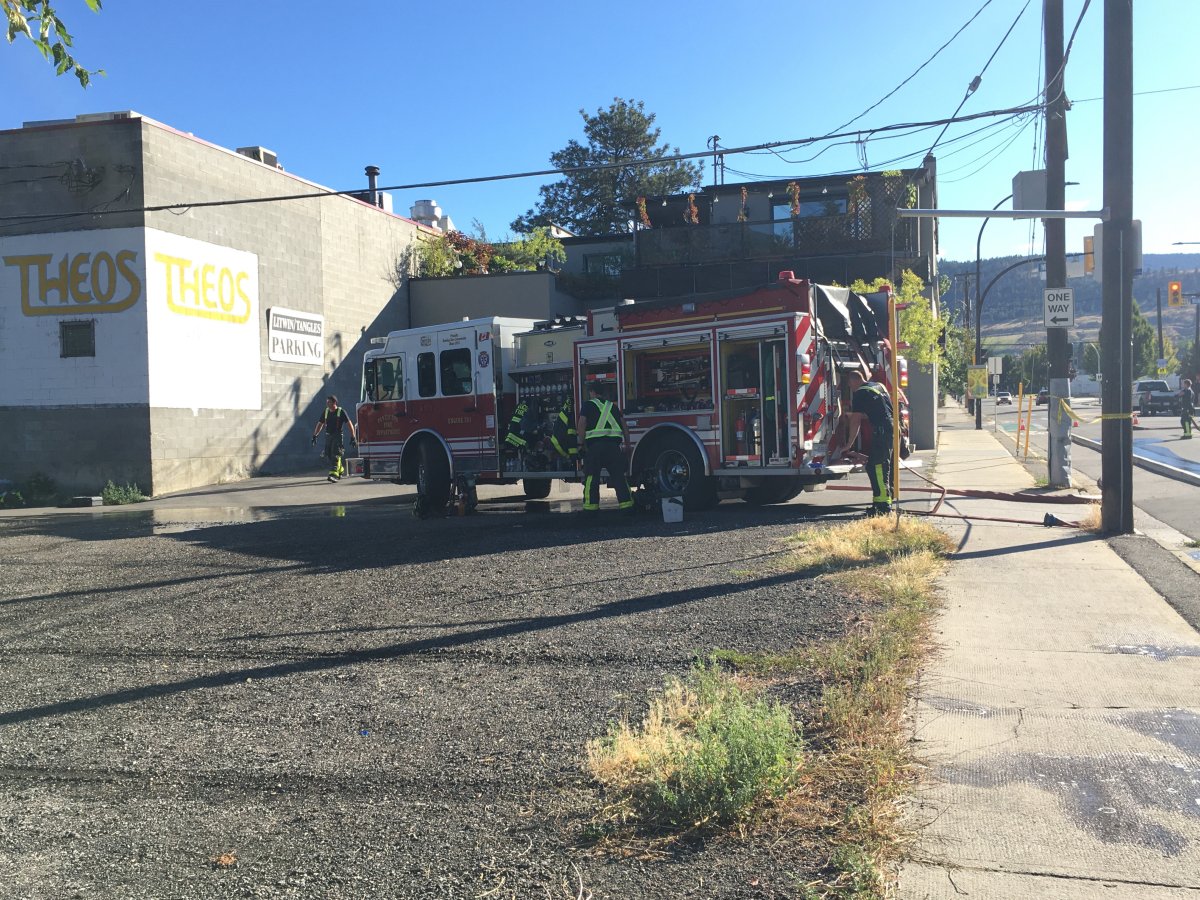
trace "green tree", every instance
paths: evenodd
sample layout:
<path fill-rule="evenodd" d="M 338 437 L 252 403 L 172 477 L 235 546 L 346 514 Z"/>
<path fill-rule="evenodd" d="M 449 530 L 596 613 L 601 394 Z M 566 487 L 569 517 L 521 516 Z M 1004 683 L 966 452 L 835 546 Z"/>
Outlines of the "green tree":
<path fill-rule="evenodd" d="M 578 234 L 592 235 L 626 232 L 637 218 L 636 203 L 639 196 L 672 194 L 698 186 L 701 173 L 700 165 L 671 157 L 679 152 L 667 144 L 658 145 L 661 129 L 653 127 L 655 115 L 645 112 L 643 102 L 616 98 L 607 109 L 599 109 L 593 116 L 581 109 L 586 145 L 571 139 L 565 148 L 552 154 L 549 161 L 557 169 L 584 169 L 565 173 L 562 179 L 539 188 L 540 199 L 537 206 L 516 219 L 511 226 L 517 233 L 529 233 L 534 227 L 558 224 Z M 662 160 L 651 165 L 613 165 L 651 159 Z"/>
<path fill-rule="evenodd" d="M 527 234 L 515 240 L 508 240 L 494 244 L 494 253 L 489 270 L 493 272 L 518 271 L 532 271 L 566 261 L 566 253 L 562 243 L 552 236 L 548 227 L 535 227 Z M 480 229 L 480 235 L 486 234 Z"/>
<path fill-rule="evenodd" d="M 71 54 L 73 39 L 49 0 L 0 0 L 7 20 L 7 39 L 11 45 L 19 35 L 30 39 L 44 57 L 54 65 L 57 75 L 73 72 L 83 87 L 87 87 L 93 74 L 104 74 L 102 70 L 89 70 L 80 65 Z M 102 4 L 100 0 L 83 0 L 93 12 L 99 12 Z"/>
<path fill-rule="evenodd" d="M 1083 370 L 1089 375 L 1094 376 L 1100 373 L 1100 352 L 1098 343 L 1089 341 L 1084 344 L 1081 361 Z"/>
<path fill-rule="evenodd" d="M 1132 311 L 1133 372 L 1135 377 L 1152 376 L 1157 375 L 1157 340 L 1154 328 L 1142 313 L 1139 304 L 1134 300 Z"/>
<path fill-rule="evenodd" d="M 944 311 L 945 342 L 939 372 L 939 383 L 941 391 L 956 397 L 964 396 L 966 385 L 966 366 L 970 364 L 973 351 L 973 339 L 966 328 L 953 324 L 948 317 L 948 311 Z"/>
<path fill-rule="evenodd" d="M 932 365 L 940 361 L 939 342 L 947 323 L 933 314 L 931 301 L 922 295 L 925 285 L 923 279 L 910 270 L 906 269 L 901 272 L 900 284 L 896 291 L 896 303 L 908 305 L 898 315 L 899 339 L 911 346 L 903 353 L 911 362 L 921 365 Z M 868 293 L 877 291 L 889 281 L 881 276 L 869 284 L 862 279 L 856 279 L 849 288 L 856 293 Z"/>

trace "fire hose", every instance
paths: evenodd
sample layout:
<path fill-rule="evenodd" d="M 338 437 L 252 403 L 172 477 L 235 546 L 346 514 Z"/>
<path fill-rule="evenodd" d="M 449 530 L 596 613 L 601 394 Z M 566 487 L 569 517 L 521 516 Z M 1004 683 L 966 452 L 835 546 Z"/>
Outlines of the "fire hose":
<path fill-rule="evenodd" d="M 1044 496 L 1027 495 L 1019 493 L 966 489 L 949 489 L 937 483 L 914 469 L 906 469 L 931 487 L 909 487 L 908 492 L 939 494 L 932 509 L 927 511 L 909 510 L 905 514 L 918 516 L 947 518 L 968 521 L 981 521 L 1053 527 L 1068 527 L 1080 529 L 1086 527 L 1081 523 L 1063 520 L 1047 512 L 1042 520 L 989 516 L 969 515 L 958 513 L 939 512 L 947 496 L 980 499 L 988 499 L 1009 502 L 1055 504 L 1092 504 L 1094 500 L 1087 497 L 1066 495 Z M 828 490 L 867 491 L 871 488 L 855 485 L 827 485 Z"/>

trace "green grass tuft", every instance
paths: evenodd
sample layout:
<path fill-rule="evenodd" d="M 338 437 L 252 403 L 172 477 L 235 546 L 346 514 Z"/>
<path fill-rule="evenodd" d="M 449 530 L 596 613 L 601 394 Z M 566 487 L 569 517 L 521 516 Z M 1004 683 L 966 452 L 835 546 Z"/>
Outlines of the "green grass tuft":
<path fill-rule="evenodd" d="M 607 735 L 589 745 L 589 769 L 614 800 L 609 813 L 619 820 L 672 829 L 730 823 L 746 817 L 756 806 L 784 795 L 802 762 L 802 740 L 792 714 L 783 706 L 755 695 L 715 664 L 700 663 L 683 682 L 670 680 L 661 696 L 652 700 L 645 720 L 635 727 L 624 721 L 611 726 Z"/>
<path fill-rule="evenodd" d="M 127 484 L 120 487 L 110 480 L 105 485 L 101 493 L 104 505 L 122 505 L 142 502 L 148 499 L 136 484 Z"/>

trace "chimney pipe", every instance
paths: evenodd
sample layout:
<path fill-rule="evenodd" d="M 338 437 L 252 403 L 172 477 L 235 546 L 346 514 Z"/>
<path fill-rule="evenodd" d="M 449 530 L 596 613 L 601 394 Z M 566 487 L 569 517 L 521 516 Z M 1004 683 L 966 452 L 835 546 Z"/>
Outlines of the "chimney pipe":
<path fill-rule="evenodd" d="M 368 178 L 369 194 L 371 205 L 380 206 L 377 190 L 377 178 L 380 173 L 379 167 L 372 165 L 365 166 L 365 173 Z"/>

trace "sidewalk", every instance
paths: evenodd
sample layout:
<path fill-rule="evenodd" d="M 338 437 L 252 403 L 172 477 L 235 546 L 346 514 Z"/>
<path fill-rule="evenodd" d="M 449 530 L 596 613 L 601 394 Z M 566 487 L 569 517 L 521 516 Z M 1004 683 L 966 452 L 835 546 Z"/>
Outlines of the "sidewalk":
<path fill-rule="evenodd" d="M 901 898 L 1149 898 L 1200 898 L 1200 636 L 1098 536 L 1068 529 L 940 519 L 961 547 L 942 583 L 945 604 L 935 626 L 940 651 L 923 674 L 913 709 L 919 759 L 929 766 L 928 778 L 909 810 L 917 841 L 899 879 Z M 971 420 L 959 409 L 943 410 L 935 479 L 945 486 L 1010 491 L 1033 487 L 1033 479 L 988 431 L 975 431 Z M 1081 516 L 1084 508 L 954 498 L 942 510 L 957 514 L 1040 520 L 1047 510 L 1066 520 Z"/>

